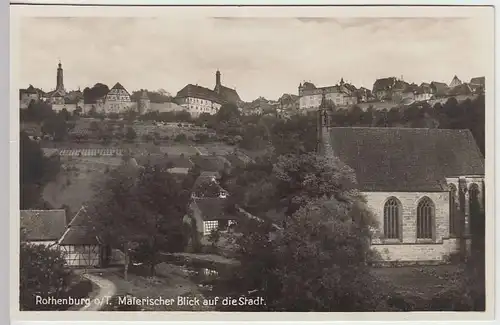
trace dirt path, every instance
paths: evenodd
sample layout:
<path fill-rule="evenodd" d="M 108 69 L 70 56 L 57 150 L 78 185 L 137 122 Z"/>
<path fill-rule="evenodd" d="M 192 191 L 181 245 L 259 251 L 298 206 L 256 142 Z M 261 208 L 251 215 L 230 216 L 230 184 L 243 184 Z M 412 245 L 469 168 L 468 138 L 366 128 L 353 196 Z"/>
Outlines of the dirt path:
<path fill-rule="evenodd" d="M 96 275 L 87 273 L 82 276 L 95 283 L 99 287 L 99 291 L 97 295 L 92 299 L 91 304 L 80 309 L 80 311 L 98 311 L 102 309 L 106 303 L 107 299 L 109 299 L 117 293 L 117 289 L 113 282 Z"/>

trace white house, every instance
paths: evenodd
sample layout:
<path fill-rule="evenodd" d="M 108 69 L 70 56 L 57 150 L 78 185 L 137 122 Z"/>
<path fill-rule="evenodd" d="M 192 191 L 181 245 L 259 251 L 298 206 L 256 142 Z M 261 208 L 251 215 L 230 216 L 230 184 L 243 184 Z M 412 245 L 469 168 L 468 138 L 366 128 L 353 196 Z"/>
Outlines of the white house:
<path fill-rule="evenodd" d="M 226 200 L 223 198 L 200 198 L 198 199 L 193 199 L 190 205 L 190 216 L 194 219 L 198 233 L 202 236 L 207 236 L 214 230 L 218 230 L 222 232 L 227 231 L 229 227 L 237 223 L 237 216 L 227 213 L 225 208 Z"/>
<path fill-rule="evenodd" d="M 55 246 L 65 231 L 66 227 L 66 214 L 64 209 L 57 209 L 55 210 L 20 210 L 20 220 L 21 242 L 40 245 L 51 246 Z"/>

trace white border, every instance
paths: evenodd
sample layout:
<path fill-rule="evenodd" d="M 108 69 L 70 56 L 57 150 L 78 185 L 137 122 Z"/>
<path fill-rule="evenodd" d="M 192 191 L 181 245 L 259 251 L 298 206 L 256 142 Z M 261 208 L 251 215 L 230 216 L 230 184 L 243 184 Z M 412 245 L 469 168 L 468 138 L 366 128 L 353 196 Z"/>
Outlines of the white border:
<path fill-rule="evenodd" d="M 493 117 L 494 100 L 492 91 L 488 91 L 486 95 L 486 186 L 487 241 L 491 243 L 487 247 L 487 313 L 459 313 L 437 312 L 399 313 L 300 313 L 268 313 L 158 312 L 153 313 L 109 312 L 28 312 L 22 313 L 18 311 L 18 262 L 18 245 L 12 245 L 9 264 L 11 269 L 10 287 L 11 317 L 23 321 L 66 321 L 125 321 L 129 320 L 140 321 L 214 321 L 218 323 L 222 321 L 267 321 L 276 319 L 282 321 L 384 321 L 412 320 L 425 321 L 447 321 L 456 320 L 467 321 L 492 319 L 494 290 L 493 255 L 494 230 L 493 223 L 494 210 L 493 185 L 494 174 L 493 145 L 494 124 Z M 170 7 L 168 11 L 163 11 L 156 7 L 98 7 L 38 6 L 20 7 L 11 7 L 11 67 L 10 135 L 10 152 L 11 156 L 10 173 L 10 191 L 11 195 L 10 214 L 11 218 L 10 229 L 10 243 L 19 242 L 18 222 L 19 218 L 18 149 L 19 120 L 18 111 L 18 86 L 15 73 L 18 69 L 15 52 L 17 48 L 17 25 L 21 16 L 157 16 L 179 15 L 181 11 L 190 10 L 190 17 L 203 16 L 235 16 L 239 17 L 250 16 L 286 17 L 290 16 L 313 17 L 327 16 L 344 17 L 449 17 L 483 15 L 478 8 L 442 7 L 330 7 L 193 7 Z M 117 1 L 46 1 L 46 3 L 82 3 L 117 4 Z M 486 89 L 493 89 L 494 85 L 493 69 L 486 77 Z M 169 1 L 142 1 L 141 4 L 174 4 Z M 393 1 L 392 4 L 423 4 L 419 1 Z M 493 35 L 490 49 L 484 49 L 492 53 L 490 62 L 485 63 L 493 68 Z M 261 4 L 265 1 L 240 1 L 239 4 Z M 344 4 L 367 4 L 367 1 L 344 1 Z M 495 1 L 474 1 L 466 4 L 491 4 Z M 433 4 L 446 4 L 450 5 L 450 1 L 437 1 Z M 285 4 L 285 1 L 277 1 L 273 4 Z M 316 4 L 329 4 L 324 1 L 317 1 Z M 372 1 L 368 4 L 380 4 L 380 1 Z M 193 1 L 184 1 L 183 4 L 193 4 Z M 39 3 L 38 1 L 28 0 L 24 2 Z M 491 9 L 486 15 L 491 19 Z M 297 3 L 288 0 L 288 4 Z"/>

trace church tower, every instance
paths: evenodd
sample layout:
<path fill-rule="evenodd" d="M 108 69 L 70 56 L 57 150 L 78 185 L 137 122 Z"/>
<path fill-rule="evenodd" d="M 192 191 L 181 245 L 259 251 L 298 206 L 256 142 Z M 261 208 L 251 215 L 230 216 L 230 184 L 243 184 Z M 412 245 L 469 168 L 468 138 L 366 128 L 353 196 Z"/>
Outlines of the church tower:
<path fill-rule="evenodd" d="M 60 90 L 64 91 L 63 74 L 63 70 L 61 62 L 59 61 L 57 72 L 57 77 L 56 90 Z"/>

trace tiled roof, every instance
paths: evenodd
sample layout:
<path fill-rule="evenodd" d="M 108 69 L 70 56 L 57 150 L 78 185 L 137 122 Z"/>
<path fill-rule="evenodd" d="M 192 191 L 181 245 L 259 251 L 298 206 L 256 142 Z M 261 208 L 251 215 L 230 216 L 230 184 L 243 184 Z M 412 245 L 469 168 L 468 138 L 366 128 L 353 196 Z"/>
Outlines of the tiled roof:
<path fill-rule="evenodd" d="M 45 241 L 58 240 L 64 233 L 66 226 L 66 215 L 65 210 L 61 209 L 55 210 L 20 210 L 20 227 L 24 230 L 25 239 L 28 241 Z"/>
<path fill-rule="evenodd" d="M 115 89 L 126 90 L 118 81 L 111 89 Z"/>
<path fill-rule="evenodd" d="M 396 128 L 342 128 L 338 127 L 330 130 L 332 148 L 338 158 L 354 169 L 360 189 L 366 191 L 439 191 L 446 190 L 445 183 L 445 177 L 472 175 L 484 175 L 484 160 L 470 131 L 466 130 Z"/>
<path fill-rule="evenodd" d="M 51 91 L 45 94 L 48 98 L 57 97 L 63 97 L 65 96 L 65 92 L 61 89 L 58 89 Z"/>
<path fill-rule="evenodd" d="M 193 200 L 193 205 L 197 206 L 201 213 L 201 216 L 204 221 L 226 219 L 233 220 L 237 218 L 233 215 L 227 213 L 226 208 L 227 200 L 219 198 L 202 198 Z"/>
<path fill-rule="evenodd" d="M 179 98 L 191 97 L 208 100 L 214 102 L 221 104 L 223 102 L 219 95 L 214 91 L 210 89 L 196 85 L 188 84 L 182 89 L 177 93 L 176 97 Z"/>

